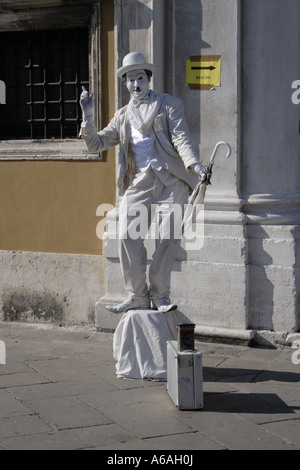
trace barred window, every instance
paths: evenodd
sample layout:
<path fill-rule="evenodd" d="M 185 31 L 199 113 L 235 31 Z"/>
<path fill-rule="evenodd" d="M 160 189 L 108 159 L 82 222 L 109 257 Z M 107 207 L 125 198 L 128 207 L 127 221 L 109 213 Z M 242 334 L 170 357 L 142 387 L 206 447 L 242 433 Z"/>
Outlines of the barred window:
<path fill-rule="evenodd" d="M 89 81 L 88 46 L 88 28 L 73 28 L 75 29 L 36 31 L 8 32 L 0 33 L 0 79 L 6 83 L 6 105 L 0 105 L 0 140 L 29 139 L 57 139 L 76 138 L 80 129 L 81 115 L 79 100 L 82 85 L 88 87 Z"/>

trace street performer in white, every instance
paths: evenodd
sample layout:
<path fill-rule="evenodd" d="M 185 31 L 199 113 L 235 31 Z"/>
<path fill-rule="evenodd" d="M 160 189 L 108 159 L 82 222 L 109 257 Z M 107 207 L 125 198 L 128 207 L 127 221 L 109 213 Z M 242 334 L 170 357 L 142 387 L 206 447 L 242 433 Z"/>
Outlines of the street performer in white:
<path fill-rule="evenodd" d="M 150 213 L 152 204 L 157 204 L 162 218 L 169 217 L 175 204 L 183 207 L 187 203 L 190 190 L 194 188 L 205 169 L 193 148 L 185 120 L 183 107 L 180 100 L 167 94 L 157 94 L 150 89 L 150 81 L 154 68 L 141 53 L 133 52 L 125 56 L 122 67 L 117 71 L 118 76 L 124 80 L 131 97 L 128 105 L 117 111 L 108 126 L 98 133 L 93 120 L 93 95 L 84 90 L 81 95 L 80 102 L 83 114 L 81 133 L 89 152 L 100 152 L 116 145 L 120 146 L 117 181 L 121 197 L 119 211 L 119 254 L 124 283 L 129 298 L 119 305 L 107 305 L 107 309 L 115 313 L 121 313 L 134 309 L 147 309 L 151 307 L 164 313 L 177 308 L 170 300 L 170 280 L 172 265 L 176 258 L 180 244 L 180 239 L 176 238 L 172 232 L 165 238 L 161 232 L 150 266 L 149 273 L 149 281 L 147 285 L 146 272 L 147 257 L 143 236 L 133 239 L 129 236 L 132 225 L 136 223 L 136 216 L 128 214 L 128 209 L 137 204 L 143 204 Z M 160 229 L 164 226 L 161 222 Z"/>

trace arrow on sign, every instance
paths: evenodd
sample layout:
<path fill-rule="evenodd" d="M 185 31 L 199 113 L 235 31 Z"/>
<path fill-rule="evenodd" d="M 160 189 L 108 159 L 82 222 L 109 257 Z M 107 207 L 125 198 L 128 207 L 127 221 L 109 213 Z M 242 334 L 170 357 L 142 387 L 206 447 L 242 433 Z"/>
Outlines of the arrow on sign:
<path fill-rule="evenodd" d="M 210 67 L 191 67 L 192 70 L 211 70 L 211 71 L 217 68 L 213 66 L 208 66 Z"/>

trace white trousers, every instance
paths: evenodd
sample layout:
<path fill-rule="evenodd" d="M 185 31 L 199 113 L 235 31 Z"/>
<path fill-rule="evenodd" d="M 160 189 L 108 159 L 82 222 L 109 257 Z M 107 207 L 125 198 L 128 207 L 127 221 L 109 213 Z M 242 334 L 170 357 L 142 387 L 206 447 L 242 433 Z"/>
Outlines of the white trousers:
<path fill-rule="evenodd" d="M 120 202 L 119 217 L 119 254 L 125 289 L 132 297 L 143 297 L 150 293 L 151 298 L 156 299 L 170 296 L 170 287 L 171 269 L 179 250 L 181 238 L 181 225 L 183 209 L 188 200 L 189 188 L 186 183 L 171 176 L 165 186 L 154 171 L 150 168 L 146 172 L 136 176 L 132 184 L 126 191 Z M 151 223 L 151 237 L 155 237 L 155 248 L 149 268 L 149 287 L 147 283 L 146 269 L 147 265 L 147 253 L 144 242 Z M 153 229 L 154 221 L 157 228 L 156 233 Z"/>

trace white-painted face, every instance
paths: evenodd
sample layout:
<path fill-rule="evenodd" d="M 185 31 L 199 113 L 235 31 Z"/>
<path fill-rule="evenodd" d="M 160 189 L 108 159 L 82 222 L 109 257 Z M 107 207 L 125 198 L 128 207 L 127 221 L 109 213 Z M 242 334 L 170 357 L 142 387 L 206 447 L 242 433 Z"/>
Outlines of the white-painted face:
<path fill-rule="evenodd" d="M 150 86 L 148 77 L 144 70 L 139 70 L 135 71 L 129 72 L 126 75 L 126 86 L 131 96 L 138 100 L 142 100 L 149 92 L 149 86 Z"/>

